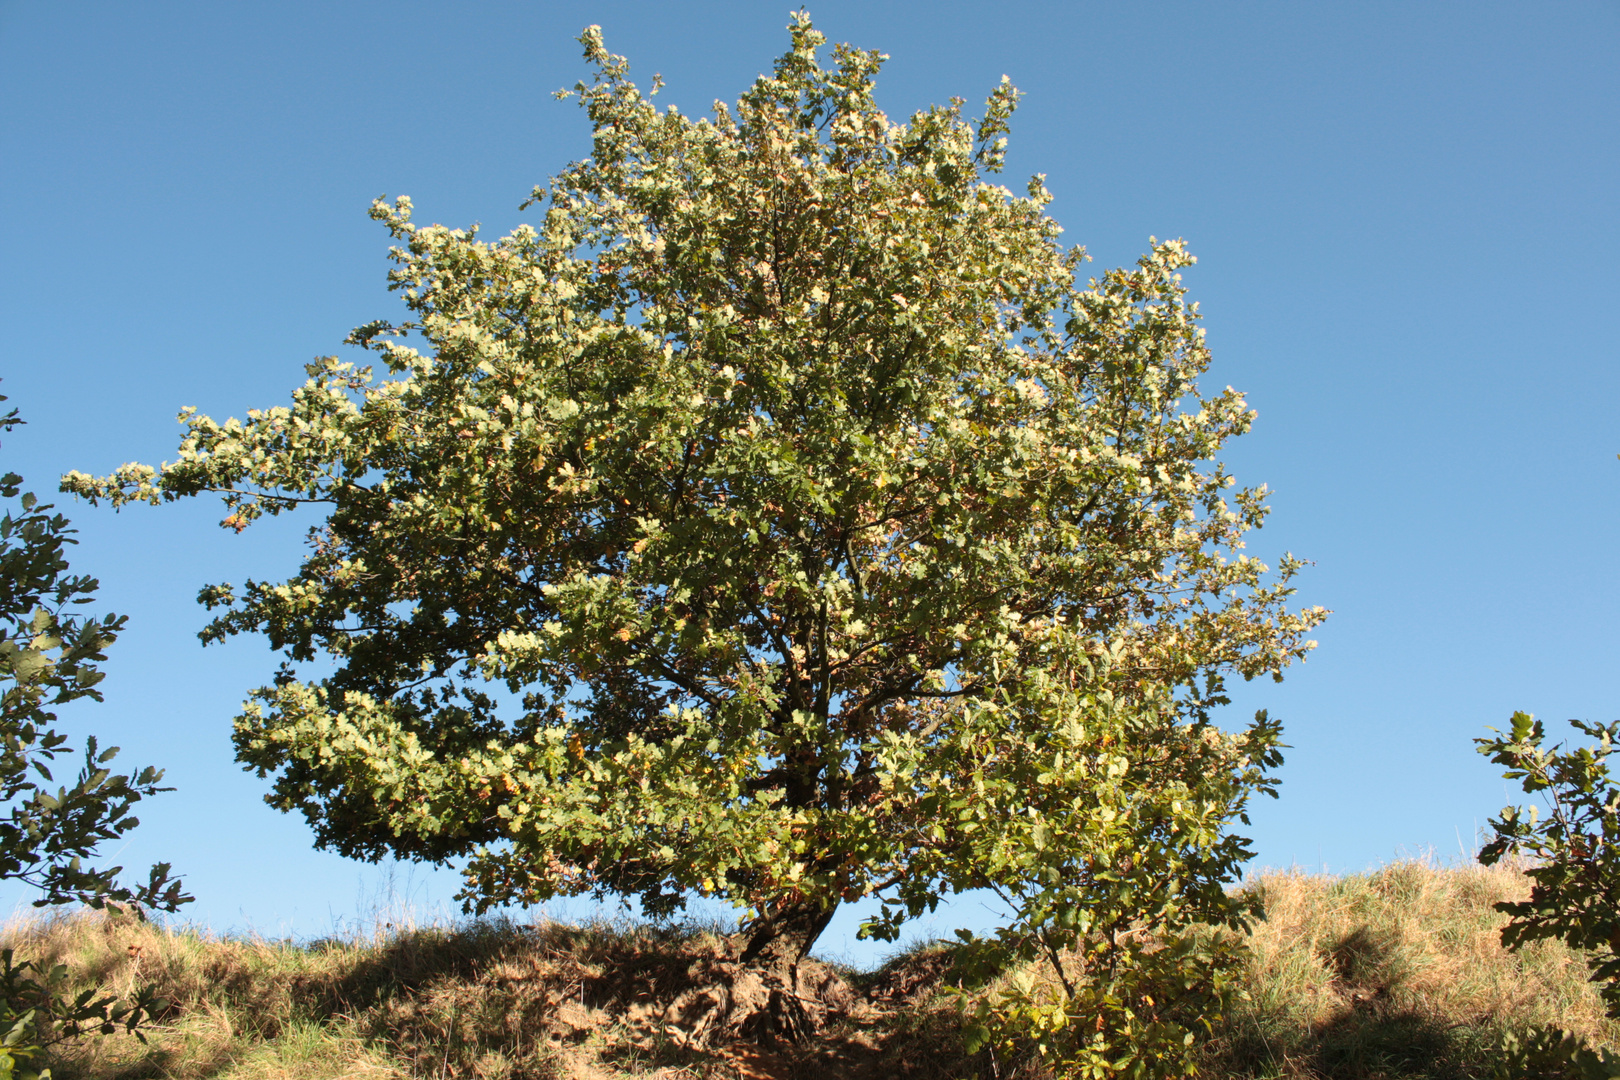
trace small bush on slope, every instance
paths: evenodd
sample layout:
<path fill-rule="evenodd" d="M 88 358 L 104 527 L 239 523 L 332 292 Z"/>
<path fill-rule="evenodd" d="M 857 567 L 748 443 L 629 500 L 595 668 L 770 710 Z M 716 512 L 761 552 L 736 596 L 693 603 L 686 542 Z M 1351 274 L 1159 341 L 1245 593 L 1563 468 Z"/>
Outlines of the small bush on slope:
<path fill-rule="evenodd" d="M 874 972 L 845 976 L 859 993 L 824 1036 L 800 1052 L 739 1043 L 702 1052 L 659 1022 L 715 957 L 721 937 L 700 928 L 479 924 L 297 945 L 211 937 L 96 916 L 13 924 L 0 941 L 92 976 L 112 993 L 148 985 L 175 1005 L 149 1048 L 121 1036 L 77 1047 L 58 1075 L 64 1080 L 354 1078 L 644 1078 L 734 1080 L 745 1077 L 1042 1077 L 1035 1062 L 964 1056 L 945 987 L 961 982 L 953 946 L 917 946 Z M 1254 882 L 1271 913 L 1253 932 L 1244 990 L 1203 1050 L 1206 1078 L 1426 1078 L 1490 1077 L 1498 1033 L 1556 1021 L 1601 1045 L 1617 1045 L 1620 1034 L 1586 977 L 1584 957 L 1557 942 L 1534 943 L 1513 954 L 1501 948 L 1495 902 L 1529 894 L 1524 875 L 1507 868 L 1445 868 L 1404 862 L 1370 874 L 1339 878 L 1273 873 Z"/>

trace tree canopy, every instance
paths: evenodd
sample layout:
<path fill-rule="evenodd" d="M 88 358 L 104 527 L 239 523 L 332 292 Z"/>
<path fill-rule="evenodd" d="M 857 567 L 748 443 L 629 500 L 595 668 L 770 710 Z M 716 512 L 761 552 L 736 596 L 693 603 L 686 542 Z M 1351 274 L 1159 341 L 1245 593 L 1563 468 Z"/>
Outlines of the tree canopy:
<path fill-rule="evenodd" d="M 1275 676 L 1307 652 L 1321 609 L 1290 610 L 1292 557 L 1271 572 L 1242 548 L 1266 512 L 1264 487 L 1237 487 L 1217 455 L 1253 418 L 1237 391 L 1199 391 L 1210 357 L 1178 272 L 1194 261 L 1180 241 L 1158 243 L 1133 267 L 1082 280 L 1083 248 L 1063 246 L 1040 175 L 1019 195 L 995 183 L 1018 93 L 1005 78 L 973 122 L 958 99 L 894 124 L 873 101 L 881 54 L 840 45 L 819 61 L 823 37 L 800 15 L 787 53 L 734 104 L 701 119 L 654 104 L 591 27 L 581 38 L 595 76 L 573 90 L 593 125 L 592 152 L 531 195 L 539 219 L 489 243 L 472 230 L 417 224 L 405 197 L 371 208 L 397 240 L 390 277 L 411 317 L 361 326 L 348 341 L 378 354 L 385 373 L 323 357 L 288 405 L 220 423 L 189 410 L 177 461 L 64 478 L 64 490 L 115 505 L 222 494 L 230 529 L 310 505 L 320 514 L 295 577 L 204 588 L 208 640 L 261 632 L 287 661 L 235 722 L 239 760 L 273 779 L 272 804 L 307 816 L 321 845 L 360 858 L 464 859 L 471 909 L 594 891 L 634 895 L 655 915 L 694 893 L 736 901 L 755 915 L 747 955 L 807 950 L 838 903 L 881 895 L 880 937 L 955 889 L 1000 888 L 1024 921 L 1078 932 L 1180 897 L 1223 911 L 1220 883 L 1248 850 L 1223 830 L 1277 759 L 1274 723 L 1230 736 L 1209 722 L 1229 676 Z M 313 679 L 298 668 L 324 656 L 336 670 Z"/>

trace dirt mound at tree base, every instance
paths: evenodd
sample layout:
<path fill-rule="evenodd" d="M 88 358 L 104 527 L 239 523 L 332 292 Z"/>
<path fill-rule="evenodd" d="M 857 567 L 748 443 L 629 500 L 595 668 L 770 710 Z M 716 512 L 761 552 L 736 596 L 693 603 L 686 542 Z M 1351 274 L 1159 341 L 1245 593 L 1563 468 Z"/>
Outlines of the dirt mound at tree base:
<path fill-rule="evenodd" d="M 788 969 L 740 965 L 731 941 L 717 933 L 544 925 L 506 933 L 497 948 L 487 951 L 469 938 L 458 951 L 449 937 L 439 964 L 406 959 L 407 939 L 388 949 L 381 962 L 392 969 L 401 989 L 370 1011 L 364 1026 L 368 1035 L 408 1061 L 469 1057 L 466 1051 L 487 1046 L 489 1055 L 470 1055 L 477 1074 L 516 1080 L 562 1075 L 585 1079 L 639 1070 L 676 1077 L 874 1077 L 953 1074 L 943 1059 L 962 1057 L 948 1017 L 917 1008 L 937 984 L 937 972 L 903 968 L 862 979 L 810 958 Z M 937 1063 L 922 1074 L 911 1070 L 930 1059 Z"/>

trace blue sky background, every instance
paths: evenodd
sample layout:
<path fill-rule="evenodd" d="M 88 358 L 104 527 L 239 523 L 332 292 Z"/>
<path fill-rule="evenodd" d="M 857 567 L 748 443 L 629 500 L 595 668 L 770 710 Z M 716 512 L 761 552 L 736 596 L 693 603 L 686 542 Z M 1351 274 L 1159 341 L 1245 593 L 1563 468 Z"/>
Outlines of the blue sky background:
<path fill-rule="evenodd" d="M 1186 237 L 1201 263 L 1186 278 L 1203 311 L 1216 362 L 1207 384 L 1244 389 L 1260 420 L 1227 457 L 1240 481 L 1274 487 L 1272 519 L 1250 550 L 1312 558 L 1299 599 L 1335 609 L 1314 656 L 1282 685 L 1245 686 L 1233 710 L 1272 709 L 1291 741 L 1281 801 L 1258 808 L 1252 831 L 1262 866 L 1355 871 L 1413 852 L 1456 858 L 1510 793 L 1470 740 L 1520 707 L 1549 718 L 1615 719 L 1620 485 L 1615 251 L 1620 213 L 1620 6 L 1612 3 L 1005 4 L 863 2 L 810 8 L 829 38 L 890 52 L 878 99 L 894 117 L 957 94 L 979 103 L 1004 72 L 1027 94 L 1015 120 L 1007 183 L 1044 171 L 1069 242 L 1086 244 L 1100 268 L 1134 260 L 1152 235 Z M 181 405 L 221 417 L 284 402 L 310 357 L 335 352 L 348 328 L 401 310 L 384 288 L 386 233 L 364 214 L 374 196 L 410 194 L 420 221 L 508 230 L 528 189 L 589 150 L 584 114 L 549 95 L 585 75 L 574 35 L 596 22 L 642 82 L 665 75 L 664 101 L 693 114 L 735 95 L 787 45 L 782 3 L 58 3 L 0 0 L 0 387 L 30 422 L 5 440 L 0 462 L 47 495 L 62 472 L 172 457 Z M 124 747 L 124 765 L 161 764 L 179 790 L 149 803 L 119 862 L 173 861 L 199 898 L 187 916 L 218 929 L 304 935 L 331 932 L 399 898 L 429 912 L 448 910 L 452 873 L 359 865 L 311 850 L 308 828 L 260 803 L 265 785 L 233 764 L 228 720 L 276 662 L 256 641 L 201 649 L 195 592 L 204 583 L 291 572 L 304 525 L 295 515 L 234 536 L 201 502 L 121 513 L 65 505 L 81 534 L 73 566 L 102 578 L 103 607 L 131 616 L 108 664 L 107 703 L 70 720 Z M 869 960 L 845 918 L 824 938 L 824 952 Z M 918 932 L 984 918 L 973 902 Z"/>

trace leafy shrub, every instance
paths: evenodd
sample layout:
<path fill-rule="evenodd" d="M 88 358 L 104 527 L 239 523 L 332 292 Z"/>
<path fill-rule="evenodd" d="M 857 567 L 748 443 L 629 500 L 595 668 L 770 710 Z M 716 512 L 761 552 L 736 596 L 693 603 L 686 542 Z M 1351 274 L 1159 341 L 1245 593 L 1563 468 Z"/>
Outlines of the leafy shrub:
<path fill-rule="evenodd" d="M 73 783 L 49 789 L 54 758 L 75 752 L 52 726 L 57 718 L 49 708 L 83 698 L 102 700 L 96 687 L 104 675 L 96 666 L 125 623 L 123 616 L 79 617 L 66 612 L 90 601 L 98 583 L 93 577 L 69 575 L 65 547 L 73 542 L 65 519 L 21 489 L 22 478 L 9 472 L 0 478 L 0 499 L 18 501 L 0 517 L 0 778 L 0 880 L 19 880 L 39 890 L 38 907 L 78 902 L 94 908 L 113 906 L 139 912 L 144 907 L 172 911 L 189 900 L 165 863 L 152 867 L 147 883 L 132 887 L 118 883 L 122 868 L 89 866 L 100 843 L 119 839 L 139 823 L 130 810 L 141 799 L 160 790 L 161 771 L 150 767 L 128 776 L 115 775 L 106 766 L 119 748 L 101 749 L 93 736 L 86 739 L 83 765 Z M 60 996 L 66 970 L 15 961 L 7 949 L 0 967 L 0 1078 L 36 1076 L 28 1070 L 51 1041 L 89 1031 L 133 1030 L 159 1004 L 142 996 L 128 1005 L 87 992 L 67 1001 Z M 0 431 L 22 423 L 15 410 L 0 418 Z"/>
<path fill-rule="evenodd" d="M 1603 725 L 1571 720 L 1571 725 L 1596 744 L 1566 751 L 1560 743 L 1546 749 L 1544 725 L 1528 713 L 1515 712 L 1509 733 L 1478 740 L 1480 752 L 1507 769 L 1503 777 L 1519 781 L 1525 793 L 1542 795 L 1549 808 L 1545 817 L 1533 803 L 1528 809 L 1509 805 L 1490 823 L 1496 834 L 1478 856 L 1488 866 L 1509 855 L 1532 860 L 1525 872 L 1534 884 L 1528 900 L 1499 902 L 1495 908 L 1511 917 L 1502 931 L 1502 942 L 1510 948 L 1553 937 L 1587 952 L 1592 981 L 1598 983 L 1610 1017 L 1620 1018 L 1620 848 L 1620 788 L 1611 782 L 1608 760 L 1620 735 L 1620 722 Z M 1588 1049 L 1578 1037 L 1554 1027 L 1543 1027 L 1504 1041 L 1503 1075 L 1593 1077 L 1620 1077 L 1620 1058 Z"/>

